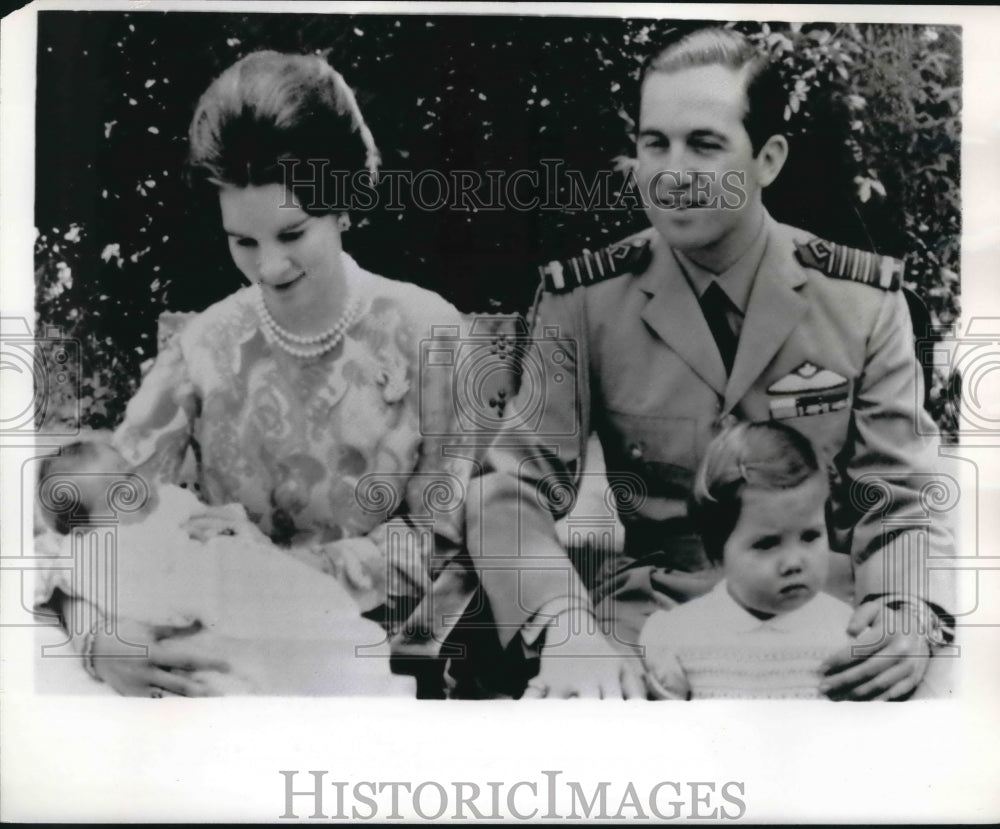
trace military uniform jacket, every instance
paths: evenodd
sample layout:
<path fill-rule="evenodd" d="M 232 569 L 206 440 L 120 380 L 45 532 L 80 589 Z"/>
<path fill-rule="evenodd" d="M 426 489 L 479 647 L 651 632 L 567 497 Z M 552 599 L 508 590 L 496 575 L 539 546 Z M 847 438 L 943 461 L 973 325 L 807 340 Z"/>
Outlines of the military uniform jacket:
<path fill-rule="evenodd" d="M 848 554 L 856 600 L 877 592 L 929 593 L 925 553 L 951 555 L 951 536 L 929 512 L 923 493 L 937 482 L 937 429 L 923 408 L 923 381 L 916 361 L 910 316 L 902 292 L 829 275 L 796 250 L 814 237 L 767 217 L 765 252 L 753 282 L 733 369 L 729 378 L 695 295 L 671 250 L 655 231 L 646 231 L 651 256 L 646 267 L 564 292 L 545 291 L 539 304 L 518 399 L 513 427 L 496 439 L 487 468 L 469 502 L 469 541 L 504 644 L 541 610 L 561 598 L 583 602 L 588 594 L 557 541 L 552 522 L 572 505 L 566 490 L 578 479 L 591 430 L 599 435 L 625 536 L 624 553 L 576 564 L 597 603 L 616 624 L 614 637 L 634 643 L 641 623 L 654 610 L 708 591 L 721 575 L 707 560 L 686 514 L 695 469 L 710 439 L 734 419 L 758 421 L 776 417 L 810 437 L 834 475 L 831 520 L 835 549 Z M 943 595 L 931 597 L 946 608 L 952 603 Z"/>

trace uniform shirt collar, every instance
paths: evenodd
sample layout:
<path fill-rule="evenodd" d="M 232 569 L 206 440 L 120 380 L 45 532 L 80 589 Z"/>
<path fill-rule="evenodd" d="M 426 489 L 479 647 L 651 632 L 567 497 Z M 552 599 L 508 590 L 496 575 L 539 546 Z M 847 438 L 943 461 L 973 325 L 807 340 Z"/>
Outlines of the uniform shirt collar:
<path fill-rule="evenodd" d="M 747 250 L 730 268 L 719 274 L 715 274 L 697 264 L 680 251 L 673 252 L 699 300 L 712 281 L 717 281 L 732 304 L 741 314 L 745 315 L 755 276 L 765 253 L 768 235 L 765 231 L 769 218 L 765 215 L 762 220 L 758 233 Z"/>

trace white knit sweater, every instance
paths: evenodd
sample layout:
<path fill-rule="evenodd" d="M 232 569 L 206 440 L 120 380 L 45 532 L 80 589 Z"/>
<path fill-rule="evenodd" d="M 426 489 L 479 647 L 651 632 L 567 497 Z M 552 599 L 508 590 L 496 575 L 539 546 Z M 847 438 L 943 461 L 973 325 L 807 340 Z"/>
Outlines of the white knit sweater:
<path fill-rule="evenodd" d="M 794 611 L 761 621 L 734 602 L 724 580 L 708 594 L 667 611 L 658 611 L 649 618 L 641 634 L 647 682 L 652 697 L 668 699 L 748 698 L 752 699 L 819 698 L 819 666 L 826 657 L 848 643 L 846 628 L 853 611 L 849 605 L 822 592 Z"/>

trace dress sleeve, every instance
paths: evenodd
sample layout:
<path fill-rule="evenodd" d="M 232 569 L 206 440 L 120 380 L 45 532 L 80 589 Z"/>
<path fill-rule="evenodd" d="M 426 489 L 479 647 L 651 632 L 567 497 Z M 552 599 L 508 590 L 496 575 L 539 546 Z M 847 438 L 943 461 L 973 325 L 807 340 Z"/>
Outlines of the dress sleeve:
<path fill-rule="evenodd" d="M 127 406 L 123 421 L 115 431 L 113 443 L 127 461 L 141 474 L 173 483 L 177 481 L 191 440 L 193 424 L 198 406 L 195 390 L 190 378 L 181 344 L 182 325 L 178 326 L 173 315 L 168 323 L 161 317 L 160 350 L 155 362 L 142 381 L 140 387 Z M 162 334 L 166 325 L 171 328 L 170 334 Z"/>

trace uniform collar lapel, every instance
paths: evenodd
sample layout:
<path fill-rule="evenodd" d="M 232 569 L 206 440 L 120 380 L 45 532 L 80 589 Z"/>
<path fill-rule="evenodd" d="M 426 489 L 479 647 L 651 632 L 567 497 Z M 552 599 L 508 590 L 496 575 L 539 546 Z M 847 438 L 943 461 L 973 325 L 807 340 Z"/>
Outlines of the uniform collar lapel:
<path fill-rule="evenodd" d="M 719 352 L 694 293 L 684 276 L 676 259 L 660 236 L 656 235 L 652 242 L 653 254 L 651 264 L 639 279 L 639 287 L 649 298 L 641 313 L 642 320 L 714 390 L 721 395 L 726 387 L 726 371 Z"/>
<path fill-rule="evenodd" d="M 771 217 L 766 216 L 767 246 L 752 288 L 732 373 L 725 391 L 724 413 L 728 413 L 742 398 L 761 374 L 806 312 L 807 303 L 797 291 L 807 279 L 793 257 L 793 245 L 783 244 L 781 228 Z"/>

